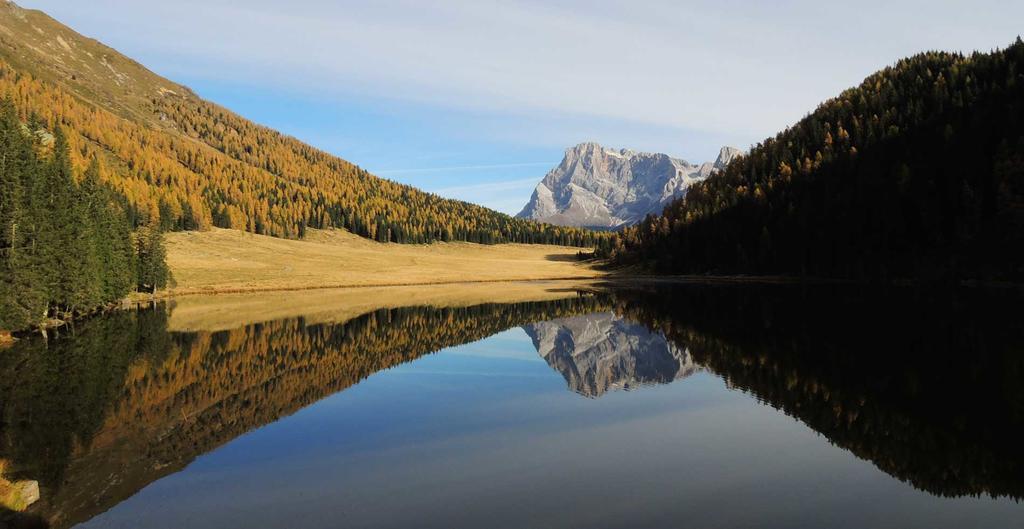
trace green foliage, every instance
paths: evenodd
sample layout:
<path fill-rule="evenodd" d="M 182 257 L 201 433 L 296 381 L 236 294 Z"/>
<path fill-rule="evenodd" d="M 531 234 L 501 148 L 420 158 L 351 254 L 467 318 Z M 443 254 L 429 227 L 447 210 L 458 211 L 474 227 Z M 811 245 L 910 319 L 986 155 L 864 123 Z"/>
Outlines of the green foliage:
<path fill-rule="evenodd" d="M 170 273 L 166 263 L 166 250 L 164 245 L 162 233 L 158 226 L 150 225 L 139 230 L 136 236 L 137 274 L 136 286 L 139 291 L 151 293 L 167 286 Z"/>
<path fill-rule="evenodd" d="M 787 130 L 753 147 L 749 154 L 732 162 L 723 172 L 691 188 L 685 198 L 668 206 L 662 217 L 650 219 L 617 235 L 601 252 L 618 265 L 641 263 L 666 273 L 731 273 L 812 275 L 862 279 L 974 277 L 984 279 L 1024 278 L 1024 111 L 1024 44 L 1019 40 L 1004 51 L 966 55 L 932 52 L 906 59 L 867 78 L 860 86 L 845 91 Z"/>
<path fill-rule="evenodd" d="M 137 283 L 137 261 L 130 221 L 116 195 L 103 183 L 101 165 L 95 158 L 84 173 L 80 184 L 76 182 L 67 137 L 60 128 L 54 130 L 52 145 L 43 142 L 33 119 L 27 125 L 21 122 L 13 103 L 5 99 L 0 105 L 0 330 L 21 330 L 40 322 L 46 317 L 84 314 L 123 298 Z M 147 230 L 143 236 L 147 285 L 161 288 L 166 285 L 167 271 L 161 233 Z"/>

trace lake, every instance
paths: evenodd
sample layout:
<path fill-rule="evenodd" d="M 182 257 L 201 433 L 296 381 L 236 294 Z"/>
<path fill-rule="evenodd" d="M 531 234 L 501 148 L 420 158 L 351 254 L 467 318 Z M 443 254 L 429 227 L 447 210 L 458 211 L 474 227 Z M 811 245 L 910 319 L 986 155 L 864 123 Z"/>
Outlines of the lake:
<path fill-rule="evenodd" d="M 0 349 L 0 453 L 8 478 L 38 480 L 42 498 L 22 514 L 7 510 L 0 516 L 11 527 L 151 528 L 646 527 L 1021 527 L 1024 519 L 1024 328 L 1020 321 L 1020 294 L 1008 291 L 812 286 L 675 284 L 666 282 L 612 287 L 542 284 L 513 296 L 477 296 L 379 295 L 352 290 L 337 299 L 302 293 L 197 298 L 101 316 Z"/>

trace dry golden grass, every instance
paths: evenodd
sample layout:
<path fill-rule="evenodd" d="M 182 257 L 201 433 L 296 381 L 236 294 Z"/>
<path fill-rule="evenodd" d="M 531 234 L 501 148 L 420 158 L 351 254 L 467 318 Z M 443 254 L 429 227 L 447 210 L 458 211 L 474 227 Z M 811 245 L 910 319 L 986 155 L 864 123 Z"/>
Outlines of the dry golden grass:
<path fill-rule="evenodd" d="M 597 278 L 603 274 L 588 265 L 575 261 L 576 248 L 541 245 L 507 244 L 490 246 L 467 243 L 436 243 L 428 245 L 410 245 L 378 243 L 338 230 L 323 231 L 311 230 L 305 240 L 299 241 L 262 236 L 234 230 L 216 229 L 206 232 L 174 232 L 167 235 L 168 261 L 177 284 L 170 291 L 171 295 L 367 286 L 426 285 L 447 283 Z"/>
<path fill-rule="evenodd" d="M 469 306 L 487 303 L 509 303 L 560 299 L 576 295 L 577 290 L 589 287 L 592 283 L 586 280 L 560 280 L 556 281 L 527 281 L 480 283 L 457 283 L 438 285 L 371 287 L 286 291 L 270 293 L 264 292 L 186 296 L 175 299 L 168 327 L 174 331 L 217 331 L 237 328 L 254 323 L 301 316 L 311 323 L 343 322 L 355 317 L 378 309 L 408 306 L 429 306 L 448 307 Z"/>

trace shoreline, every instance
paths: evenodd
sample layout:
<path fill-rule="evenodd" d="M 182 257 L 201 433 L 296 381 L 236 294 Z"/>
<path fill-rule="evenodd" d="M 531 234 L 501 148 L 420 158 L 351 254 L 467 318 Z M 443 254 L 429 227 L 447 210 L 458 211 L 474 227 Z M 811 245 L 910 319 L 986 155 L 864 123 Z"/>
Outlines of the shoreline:
<path fill-rule="evenodd" d="M 381 289 L 397 289 L 421 287 L 438 287 L 477 286 L 491 284 L 512 284 L 565 283 L 586 284 L 586 289 L 612 288 L 626 286 L 686 284 L 714 286 L 768 285 L 785 286 L 810 285 L 818 286 L 829 285 L 895 287 L 899 288 L 936 286 L 935 283 L 904 280 L 881 284 L 846 279 L 828 278 L 802 278 L 790 276 L 700 275 L 654 275 L 628 274 L 618 275 L 614 272 L 603 272 L 585 276 L 563 276 L 530 278 L 476 279 L 423 282 L 389 282 L 362 284 L 347 283 L 291 286 L 257 285 L 242 287 L 194 287 L 181 289 L 171 288 L 151 294 L 134 293 L 120 301 L 65 320 L 51 319 L 30 328 L 12 331 L 0 330 L 0 350 L 17 342 L 21 336 L 60 328 L 88 318 L 118 310 L 135 310 L 155 303 L 172 301 L 179 298 L 184 298 L 223 295 L 346 291 Z M 962 280 L 956 284 L 956 288 L 1024 291 L 1024 283 L 970 280 Z"/>
<path fill-rule="evenodd" d="M 565 276 L 553 277 L 463 280 L 424 282 L 394 282 L 384 283 L 350 284 L 341 283 L 337 284 L 285 286 L 218 287 L 192 287 L 181 289 L 170 289 L 157 293 L 153 300 L 191 296 L 260 293 L 309 291 L 322 290 L 345 290 L 365 288 L 369 289 L 376 288 L 429 287 L 435 286 L 510 283 L 532 283 L 552 281 L 599 281 L 608 277 L 606 273 L 592 276 Z"/>

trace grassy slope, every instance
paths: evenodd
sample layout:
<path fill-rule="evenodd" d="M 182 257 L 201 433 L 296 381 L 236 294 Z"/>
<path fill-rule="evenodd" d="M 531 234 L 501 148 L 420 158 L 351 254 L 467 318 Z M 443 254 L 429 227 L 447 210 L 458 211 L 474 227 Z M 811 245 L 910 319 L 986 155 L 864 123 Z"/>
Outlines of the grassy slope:
<path fill-rule="evenodd" d="M 171 294 L 213 293 L 365 286 L 438 284 L 442 283 L 583 278 L 599 277 L 602 273 L 574 260 L 579 249 L 544 245 L 507 244 L 490 246 L 465 243 L 438 243 L 426 245 L 382 244 L 340 230 L 324 231 L 311 230 L 305 240 L 299 241 L 274 238 L 232 230 L 215 229 L 208 232 L 174 232 L 167 235 L 168 260 L 177 283 Z"/>

